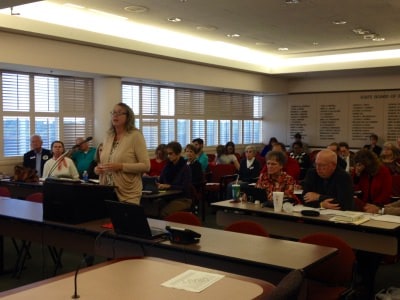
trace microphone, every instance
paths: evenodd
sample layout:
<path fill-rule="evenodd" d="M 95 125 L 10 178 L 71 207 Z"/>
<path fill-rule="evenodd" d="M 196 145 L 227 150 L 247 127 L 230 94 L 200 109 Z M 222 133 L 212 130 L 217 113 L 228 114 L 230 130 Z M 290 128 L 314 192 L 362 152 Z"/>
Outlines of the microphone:
<path fill-rule="evenodd" d="M 80 297 L 77 290 L 77 280 L 78 274 L 80 270 L 85 262 L 87 266 L 87 257 L 85 254 L 83 258 L 80 262 L 77 267 L 75 271 L 74 280 L 74 293 L 71 297 L 71 299 L 79 299 Z"/>
<path fill-rule="evenodd" d="M 85 140 L 73 146 L 72 149 L 78 148 L 83 144 L 92 140 L 94 138 L 92 137 L 87 137 Z"/>
<path fill-rule="evenodd" d="M 50 178 L 55 169 L 56 169 L 65 156 L 69 155 L 71 151 L 71 150 L 64 152 L 56 161 L 50 170 L 48 175 L 47 178 Z"/>

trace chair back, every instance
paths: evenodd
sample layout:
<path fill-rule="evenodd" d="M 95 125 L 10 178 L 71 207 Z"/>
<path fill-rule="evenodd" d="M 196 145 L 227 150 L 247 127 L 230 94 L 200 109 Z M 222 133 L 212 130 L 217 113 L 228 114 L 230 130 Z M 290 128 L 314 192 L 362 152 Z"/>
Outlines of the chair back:
<path fill-rule="evenodd" d="M 244 220 L 242 221 L 237 221 L 231 224 L 224 229 L 227 231 L 242 233 L 256 235 L 265 237 L 269 237 L 269 233 L 259 224 L 255 222 L 251 221 Z"/>
<path fill-rule="evenodd" d="M 167 216 L 165 219 L 167 221 L 185 224 L 190 225 L 198 226 L 202 226 L 202 224 L 199 218 L 191 212 L 179 211 L 180 212 L 175 212 Z"/>
<path fill-rule="evenodd" d="M 38 203 L 43 203 L 43 193 L 41 192 L 35 192 L 37 193 L 28 194 L 30 195 L 26 196 L 25 200 Z"/>
<path fill-rule="evenodd" d="M 238 172 L 233 164 L 218 164 L 216 165 L 211 165 L 210 168 L 210 177 L 209 182 L 220 183 L 223 177 L 223 176 L 236 174 Z"/>
<path fill-rule="evenodd" d="M 7 197 L 11 197 L 11 194 L 10 190 L 6 187 L 0 186 L 0 196 Z"/>
<path fill-rule="evenodd" d="M 343 240 L 335 235 L 324 233 L 315 233 L 304 237 L 299 240 L 300 242 L 336 248 L 338 249 L 338 254 L 317 265 L 306 271 L 306 277 L 334 285 L 350 286 L 353 279 L 354 269 L 356 258 L 353 249 Z"/>
<path fill-rule="evenodd" d="M 278 284 L 272 291 L 269 295 L 267 299 L 270 300 L 289 300 L 294 299 L 292 300 L 303 299 L 299 295 L 303 296 L 304 299 L 306 291 L 301 292 L 304 280 L 304 275 L 302 270 L 296 269 L 298 270 L 293 270 L 286 275 Z"/>

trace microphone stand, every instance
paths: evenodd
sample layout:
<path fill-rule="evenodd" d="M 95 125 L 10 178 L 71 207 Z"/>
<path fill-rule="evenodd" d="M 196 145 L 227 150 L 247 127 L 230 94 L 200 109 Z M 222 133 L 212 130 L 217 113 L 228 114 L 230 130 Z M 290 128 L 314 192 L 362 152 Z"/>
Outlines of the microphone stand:
<path fill-rule="evenodd" d="M 48 178 L 51 177 L 51 176 L 54 171 L 59 165 L 64 158 L 65 157 L 68 155 L 69 156 L 71 151 L 72 151 L 72 149 L 65 152 L 58 158 L 57 159 L 55 162 L 55 163 L 50 170 L 48 176 L 47 176 Z"/>
<path fill-rule="evenodd" d="M 80 296 L 77 292 L 77 280 L 78 274 L 83 264 L 83 263 L 87 263 L 86 261 L 86 257 L 85 255 L 78 265 L 76 271 L 75 270 L 74 281 L 74 294 L 70 297 L 73 299 L 79 299 L 80 297 Z"/>

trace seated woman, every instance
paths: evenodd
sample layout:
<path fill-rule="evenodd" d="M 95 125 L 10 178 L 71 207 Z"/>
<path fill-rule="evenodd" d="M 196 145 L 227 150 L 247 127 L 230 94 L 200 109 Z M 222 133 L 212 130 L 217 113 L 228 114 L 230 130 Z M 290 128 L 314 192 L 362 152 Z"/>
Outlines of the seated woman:
<path fill-rule="evenodd" d="M 266 166 L 262 170 L 259 178 L 255 187 L 265 189 L 267 194 L 267 200 L 272 202 L 272 196 L 273 192 L 277 191 L 284 192 L 284 198 L 293 200 L 297 203 L 299 202 L 297 198 L 294 194 L 294 189 L 295 183 L 295 179 L 282 170 L 287 158 L 283 152 L 279 151 L 269 151 L 266 156 Z"/>
<path fill-rule="evenodd" d="M 51 177 L 79 179 L 79 174 L 75 165 L 73 161 L 68 157 L 66 155 L 62 156 L 65 151 L 64 143 L 60 141 L 53 141 L 51 145 L 52 157 L 51 159 L 47 160 L 44 166 L 43 173 L 43 178 Z"/>
<path fill-rule="evenodd" d="M 240 167 L 240 165 L 237 158 L 234 154 L 226 154 L 226 150 L 224 146 L 222 145 L 218 145 L 216 148 L 216 153 L 215 164 L 234 164 L 235 167 L 238 171 Z"/>
<path fill-rule="evenodd" d="M 266 157 L 265 156 L 270 150 L 271 152 L 273 147 L 277 142 L 278 144 L 278 141 L 276 137 L 271 137 L 267 145 L 265 145 L 260 154 L 262 157 Z"/>
<path fill-rule="evenodd" d="M 195 146 L 192 144 L 187 144 L 185 148 L 185 152 L 187 161 L 187 165 L 190 167 L 191 171 L 192 179 L 192 183 L 198 192 L 199 191 L 204 183 L 204 173 L 203 173 L 201 165 L 197 159 L 196 150 Z"/>
<path fill-rule="evenodd" d="M 390 202 L 390 198 L 392 190 L 392 176 L 388 168 L 381 163 L 375 153 L 369 150 L 363 149 L 356 153 L 354 158 L 355 166 L 353 176 L 354 190 L 362 193 L 355 199 L 356 209 L 360 211 L 370 212 L 374 212 L 377 208 L 382 207 Z"/>
<path fill-rule="evenodd" d="M 167 162 L 167 158 L 166 145 L 164 144 L 159 144 L 156 149 L 155 152 L 155 157 L 151 159 L 150 160 L 150 169 L 147 175 L 150 176 L 155 176 L 159 177 L 161 173 Z"/>
<path fill-rule="evenodd" d="M 385 142 L 387 143 L 384 143 L 382 151 L 379 158 L 380 158 L 381 162 L 387 167 L 388 167 L 392 175 L 400 175 L 400 167 L 399 150 L 394 144 L 390 142 Z"/>

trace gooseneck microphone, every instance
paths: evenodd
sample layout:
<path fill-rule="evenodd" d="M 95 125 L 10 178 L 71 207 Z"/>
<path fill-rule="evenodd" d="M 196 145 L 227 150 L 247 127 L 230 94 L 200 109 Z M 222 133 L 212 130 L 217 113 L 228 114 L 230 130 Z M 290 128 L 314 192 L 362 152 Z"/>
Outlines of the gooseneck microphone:
<path fill-rule="evenodd" d="M 72 149 L 77 148 L 78 148 L 83 144 L 92 140 L 94 138 L 92 137 L 87 137 L 85 140 L 73 146 Z"/>
<path fill-rule="evenodd" d="M 74 294 L 70 297 L 73 299 L 79 299 L 80 297 L 80 296 L 77 291 L 77 280 L 78 274 L 80 270 L 83 266 L 84 262 L 87 266 L 87 257 L 84 255 L 83 259 L 81 260 L 76 269 L 74 277 Z"/>

